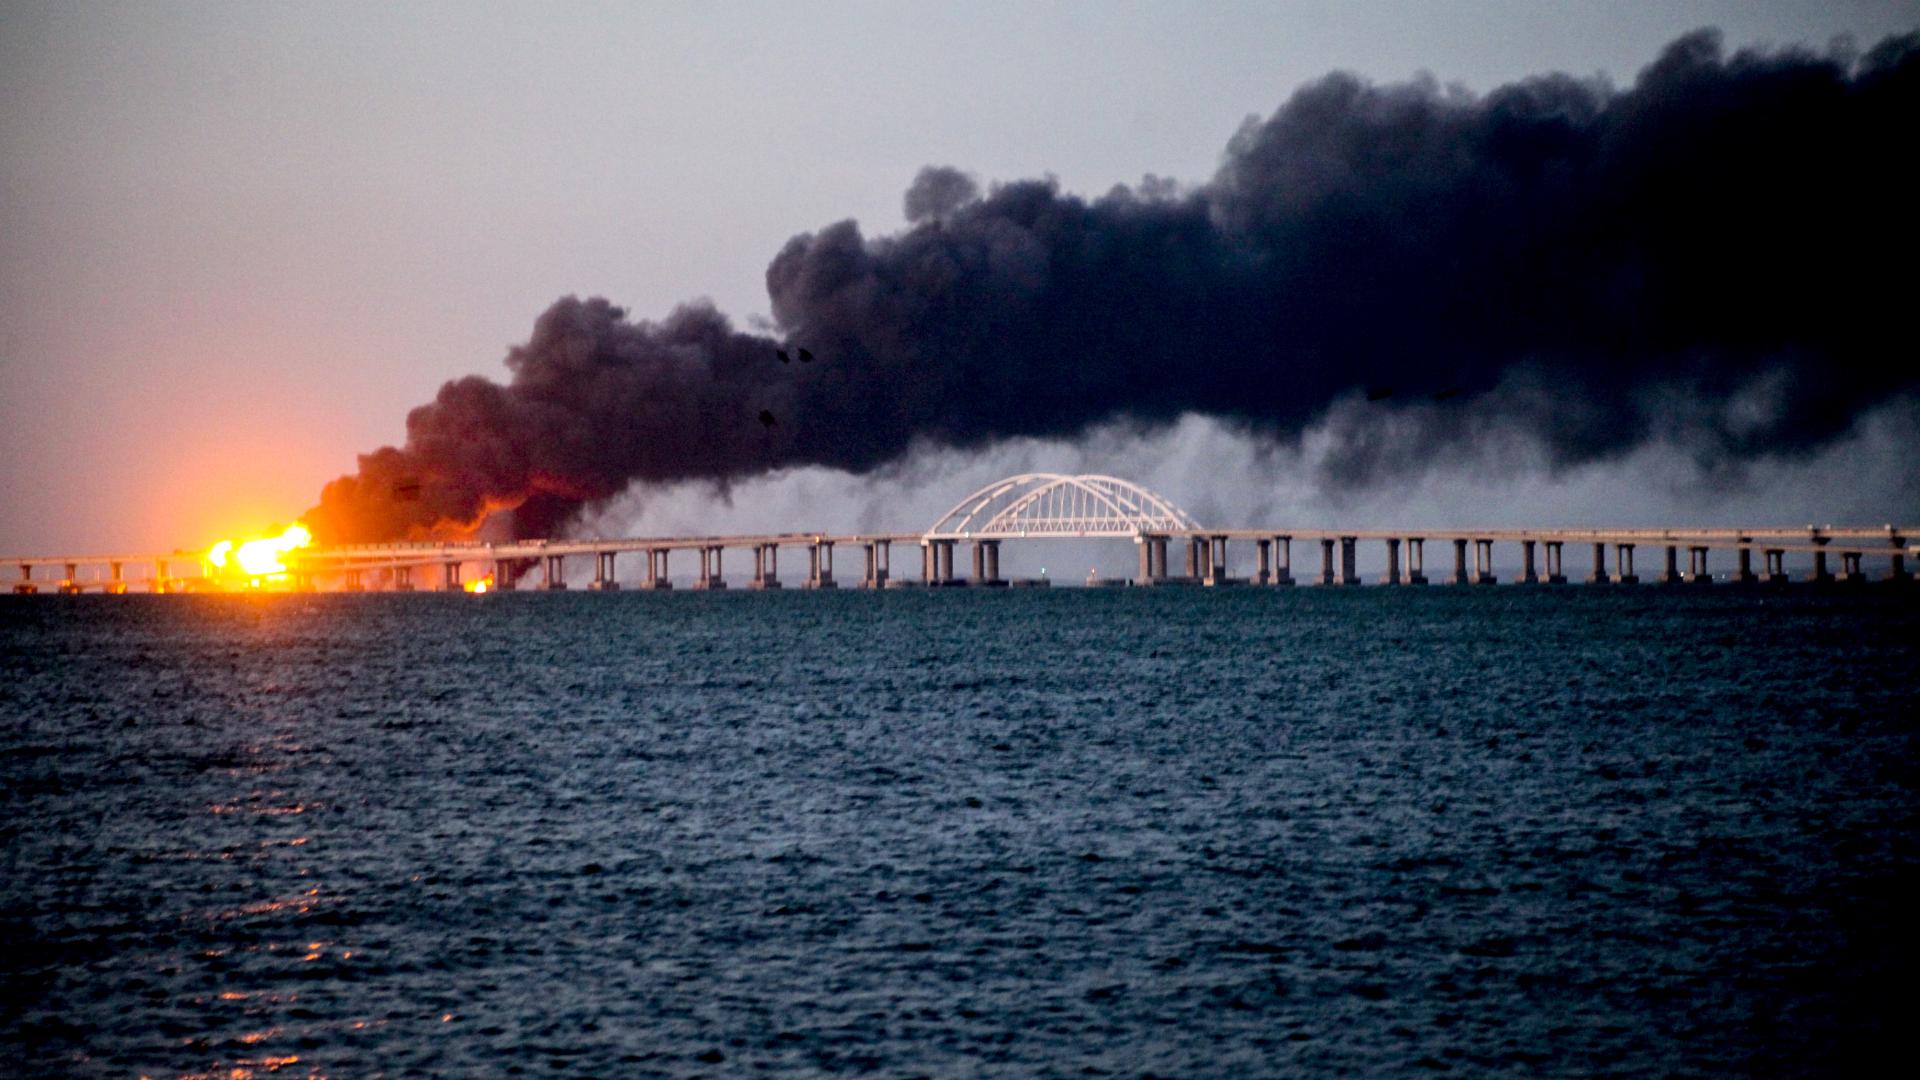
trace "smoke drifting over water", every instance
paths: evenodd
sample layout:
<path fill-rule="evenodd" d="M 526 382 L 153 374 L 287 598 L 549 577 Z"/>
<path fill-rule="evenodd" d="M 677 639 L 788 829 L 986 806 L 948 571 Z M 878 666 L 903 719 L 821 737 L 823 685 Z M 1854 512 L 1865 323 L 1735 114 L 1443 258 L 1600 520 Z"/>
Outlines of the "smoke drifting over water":
<path fill-rule="evenodd" d="M 1492 439 L 1527 440 L 1552 469 L 1620 458 L 1656 440 L 1681 445 L 1701 466 L 1810 453 L 1845 435 L 1866 410 L 1915 391 L 1920 373 L 1889 349 L 1912 274 L 1889 270 L 1916 251 L 1910 130 L 1920 106 L 1920 36 L 1890 39 L 1860 56 L 1724 51 L 1712 33 L 1680 38 L 1626 90 L 1562 75 L 1541 76 L 1476 96 L 1426 80 L 1378 86 L 1338 73 L 1301 88 L 1269 118 L 1242 126 L 1213 180 L 1193 188 L 1153 179 L 1088 200 L 1038 180 L 980 187 L 957 169 L 925 169 L 906 194 L 907 228 L 870 239 L 850 220 L 791 240 L 766 270 L 777 337 L 740 332 L 710 306 L 684 306 L 661 321 L 635 321 L 603 299 L 557 301 L 507 359 L 510 380 L 457 379 L 408 417 L 406 445 L 362 456 L 359 474 L 333 481 L 306 520 L 325 541 L 373 540 L 470 530 L 492 510 L 512 508 L 516 535 L 550 535 L 635 483 L 728 482 L 804 464 L 864 473 L 928 446 L 975 450 L 1017 437 L 1069 438 L 1101 424 L 1163 425 L 1189 414 L 1211 415 L 1266 439 L 1289 443 L 1311 425 L 1331 433 L 1325 482 L 1359 486 Z"/>

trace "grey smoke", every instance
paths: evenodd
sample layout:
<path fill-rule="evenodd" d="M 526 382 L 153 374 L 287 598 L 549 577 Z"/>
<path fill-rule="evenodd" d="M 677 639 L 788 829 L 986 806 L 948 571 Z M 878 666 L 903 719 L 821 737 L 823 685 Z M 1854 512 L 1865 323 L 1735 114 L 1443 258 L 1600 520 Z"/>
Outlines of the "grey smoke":
<path fill-rule="evenodd" d="M 1807 455 L 1847 435 L 1866 411 L 1913 394 L 1920 373 L 1896 353 L 1910 299 L 1919 179 L 1908 149 L 1920 99 L 1920 37 L 1892 38 L 1859 55 L 1724 50 L 1711 31 L 1676 40 L 1628 89 L 1562 75 L 1541 75 L 1476 96 L 1423 79 L 1381 86 L 1338 72 L 1297 90 L 1273 115 L 1244 124 L 1210 182 L 1184 189 L 1157 179 L 1084 199 L 1041 179 L 980 187 L 955 168 L 925 169 L 906 193 L 907 228 L 870 238 L 851 220 L 792 238 L 766 270 L 776 336 L 743 333 L 706 305 L 641 322 L 603 299 L 557 301 L 508 359 L 509 382 L 458 379 L 409 415 L 407 443 L 363 456 L 359 474 L 330 483 L 308 521 L 329 539 L 376 539 L 470 528 L 490 511 L 511 507 L 517 534 L 553 533 L 634 484 L 732 483 L 776 469 L 812 465 L 863 474 L 925 448 L 976 450 L 1019 438 L 1061 439 L 1113 424 L 1152 430 L 1197 413 L 1283 447 L 1311 428 L 1327 434 L 1323 482 L 1359 488 L 1495 440 L 1525 441 L 1548 471 L 1621 459 L 1656 441 L 1680 446 L 1703 469 Z M 815 364 L 780 364 L 778 347 L 811 349 Z"/>

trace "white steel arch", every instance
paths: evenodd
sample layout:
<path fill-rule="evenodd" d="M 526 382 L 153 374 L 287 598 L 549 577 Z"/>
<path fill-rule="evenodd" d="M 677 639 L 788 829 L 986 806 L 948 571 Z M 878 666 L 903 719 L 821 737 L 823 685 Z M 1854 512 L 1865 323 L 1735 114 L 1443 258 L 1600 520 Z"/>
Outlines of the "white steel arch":
<path fill-rule="evenodd" d="M 1199 531 L 1201 527 L 1190 515 L 1160 495 L 1130 481 L 1098 474 L 1074 475 L 1031 473 L 1008 477 L 975 491 L 937 520 L 924 535 L 926 539 L 1049 537 L 1101 537 L 1132 538 L 1148 533 Z"/>

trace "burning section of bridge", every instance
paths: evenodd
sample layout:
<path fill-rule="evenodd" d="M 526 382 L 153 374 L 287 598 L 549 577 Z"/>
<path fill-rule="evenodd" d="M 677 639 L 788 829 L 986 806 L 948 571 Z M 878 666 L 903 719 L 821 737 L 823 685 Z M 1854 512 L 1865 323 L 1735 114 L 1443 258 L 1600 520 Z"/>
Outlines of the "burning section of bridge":
<path fill-rule="evenodd" d="M 206 559 L 211 577 L 218 587 L 233 589 L 258 589 L 288 585 L 291 581 L 291 569 L 285 560 L 289 554 L 312 544 L 311 532 L 303 525 L 296 523 L 277 535 L 240 541 L 224 539 L 209 548 Z"/>

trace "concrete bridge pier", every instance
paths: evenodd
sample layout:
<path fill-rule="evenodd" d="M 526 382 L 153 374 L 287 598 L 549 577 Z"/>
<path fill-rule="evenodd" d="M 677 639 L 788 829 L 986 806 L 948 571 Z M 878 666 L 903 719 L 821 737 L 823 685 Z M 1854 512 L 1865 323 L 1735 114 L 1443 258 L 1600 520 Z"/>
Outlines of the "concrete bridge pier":
<path fill-rule="evenodd" d="M 1152 536 L 1143 534 L 1136 536 L 1135 541 L 1138 548 L 1138 571 L 1133 583 L 1137 586 L 1146 586 L 1153 583 L 1153 557 Z"/>
<path fill-rule="evenodd" d="M 492 565 L 490 591 L 514 591 L 514 578 L 513 574 L 515 567 L 514 560 L 495 560 Z"/>
<path fill-rule="evenodd" d="M 1210 549 L 1202 537 L 1187 537 L 1185 576 L 1186 583 L 1197 583 L 1203 580 L 1207 573 L 1206 565 L 1210 557 Z"/>
<path fill-rule="evenodd" d="M 1665 569 L 1659 580 L 1662 585 L 1675 585 L 1683 583 L 1686 579 L 1679 572 L 1677 566 L 1677 545 L 1665 545 Z"/>
<path fill-rule="evenodd" d="M 1631 585 L 1639 583 L 1634 571 L 1633 558 L 1635 544 L 1616 544 L 1615 548 L 1616 558 L 1616 568 L 1615 583 L 1623 585 Z"/>
<path fill-rule="evenodd" d="M 1207 561 L 1207 574 L 1203 584 L 1211 586 L 1220 586 L 1236 584 L 1228 573 L 1228 536 L 1216 535 L 1210 538 L 1210 552 Z"/>
<path fill-rule="evenodd" d="M 1737 542 L 1740 546 L 1736 548 L 1737 558 L 1737 569 L 1731 580 L 1737 584 L 1748 585 L 1753 584 L 1758 580 L 1752 569 L 1752 550 L 1744 545 L 1751 542 L 1751 537 L 1738 537 Z"/>
<path fill-rule="evenodd" d="M 1424 573 L 1424 537 L 1410 537 L 1405 540 L 1407 556 L 1404 583 L 1410 585 L 1427 585 L 1429 580 Z"/>
<path fill-rule="evenodd" d="M 1814 569 L 1811 581 L 1816 584 L 1829 584 L 1833 582 L 1833 577 L 1828 568 L 1827 557 L 1825 550 L 1817 550 L 1814 554 Z M 1828 538 L 1819 536 L 1817 532 L 1812 538 L 1812 543 L 1823 547 L 1828 542 Z"/>
<path fill-rule="evenodd" d="M 462 580 L 462 565 L 458 562 L 449 562 L 442 564 L 442 590 L 449 592 L 461 592 L 465 590 Z"/>
<path fill-rule="evenodd" d="M 1295 583 L 1291 573 L 1291 536 L 1282 535 L 1273 537 L 1275 548 L 1275 566 L 1271 583 L 1278 586 L 1290 586 Z"/>
<path fill-rule="evenodd" d="M 412 566 L 397 566 L 392 568 L 392 586 L 394 591 L 405 592 L 415 591 L 415 586 L 412 580 Z"/>
<path fill-rule="evenodd" d="M 106 587 L 108 593 L 119 595 L 125 594 L 129 589 L 123 573 L 123 564 L 119 562 L 109 562 L 109 581 Z"/>
<path fill-rule="evenodd" d="M 77 595 L 82 592 L 82 587 L 78 580 L 78 567 L 76 563 L 66 563 L 63 567 L 65 572 L 58 590 L 61 594 Z"/>
<path fill-rule="evenodd" d="M 1779 585 L 1788 583 L 1790 579 L 1788 574 L 1784 570 L 1784 549 L 1764 549 L 1763 554 L 1765 571 L 1762 579 L 1768 584 Z"/>
<path fill-rule="evenodd" d="M 1705 546 L 1694 546 L 1690 548 L 1689 583 L 1701 585 L 1711 585 L 1713 580 L 1708 565 L 1708 554 L 1709 548 Z"/>
<path fill-rule="evenodd" d="M 366 591 L 363 577 L 363 571 L 359 569 L 347 569 L 344 573 L 343 591 L 355 593 Z"/>
<path fill-rule="evenodd" d="M 885 588 L 891 579 L 890 555 L 891 541 L 882 539 L 874 542 L 874 550 L 876 561 L 873 577 L 874 587 L 879 588 Z"/>
<path fill-rule="evenodd" d="M 809 572 L 803 587 L 815 590 L 837 588 L 833 571 L 833 541 L 817 539 L 809 545 Z"/>
<path fill-rule="evenodd" d="M 1007 584 L 999 575 L 999 540 L 975 540 L 972 546 L 972 556 L 973 572 L 970 579 L 970 585 L 986 587 L 1002 587 Z"/>
<path fill-rule="evenodd" d="M 933 547 L 934 563 L 934 585 L 944 587 L 951 587 L 964 583 L 955 577 L 953 569 L 953 555 L 955 540 L 936 540 Z"/>
<path fill-rule="evenodd" d="M 1539 582 L 1535 567 L 1535 548 L 1536 542 L 1532 540 L 1523 540 L 1523 570 L 1520 583 L 1525 584 L 1535 584 Z"/>
<path fill-rule="evenodd" d="M 1361 584 L 1357 571 L 1357 562 L 1356 555 L 1357 537 L 1340 537 L 1341 558 L 1340 563 L 1339 584 L 1353 586 Z"/>
<path fill-rule="evenodd" d="M 1842 564 L 1842 572 L 1839 579 L 1844 583 L 1853 584 L 1865 583 L 1867 579 L 1862 570 L 1862 557 L 1860 552 L 1843 552 L 1841 556 Z"/>
<path fill-rule="evenodd" d="M 754 545 L 754 574 L 747 588 L 755 590 L 781 589 L 777 569 L 777 556 L 778 548 L 776 544 L 767 543 Z"/>
<path fill-rule="evenodd" d="M 1469 540 L 1462 538 L 1456 538 L 1452 541 L 1454 548 L 1454 559 L 1453 584 L 1464 585 L 1471 583 L 1466 566 L 1466 551 Z"/>
<path fill-rule="evenodd" d="M 1900 549 L 1890 556 L 1890 566 L 1887 580 L 1899 583 L 1905 583 L 1910 581 L 1911 577 L 1905 566 L 1905 558 L 1904 549 Z"/>
<path fill-rule="evenodd" d="M 673 586 L 670 579 L 669 557 L 671 549 L 665 548 L 655 548 L 647 550 L 648 564 L 647 573 L 641 587 L 648 590 L 671 590 Z"/>
<path fill-rule="evenodd" d="M 1593 543 L 1592 548 L 1593 561 L 1591 573 L 1587 579 L 1588 584 L 1602 585 L 1609 584 L 1611 580 L 1606 570 L 1605 557 L 1605 543 Z"/>
<path fill-rule="evenodd" d="M 709 545 L 699 548 L 700 566 L 699 571 L 693 586 L 694 590 L 709 591 L 723 590 L 727 587 L 723 575 L 721 547 Z"/>
<path fill-rule="evenodd" d="M 1271 580 L 1271 553 L 1272 541 L 1266 538 L 1256 539 L 1257 559 L 1257 569 L 1253 582 L 1257 585 L 1267 585 Z"/>
<path fill-rule="evenodd" d="M 1387 569 L 1381 580 L 1381 584 L 1390 585 L 1401 584 L 1400 565 L 1400 540 L 1395 538 L 1389 538 L 1385 540 L 1387 559 Z"/>
<path fill-rule="evenodd" d="M 615 566 L 616 552 L 595 552 L 595 575 L 588 588 L 593 591 L 607 592 L 619 590 Z"/>
<path fill-rule="evenodd" d="M 1498 580 L 1492 571 L 1493 555 L 1493 541 L 1488 539 L 1476 539 L 1475 544 L 1475 576 L 1474 583 L 1480 585 L 1495 585 Z"/>
<path fill-rule="evenodd" d="M 567 587 L 564 575 L 564 556 L 552 554 L 542 556 L 543 572 L 542 588 L 551 591 L 564 591 Z"/>
<path fill-rule="evenodd" d="M 1320 582 L 1323 586 L 1332 586 L 1335 582 L 1334 559 L 1334 540 L 1330 538 L 1322 538 L 1320 542 L 1321 546 L 1322 562 Z"/>
<path fill-rule="evenodd" d="M 1167 537 L 1153 534 L 1143 534 L 1137 539 L 1140 546 L 1140 575 L 1135 584 L 1143 586 L 1164 584 L 1166 579 Z"/>
<path fill-rule="evenodd" d="M 24 562 L 20 566 L 21 578 L 13 587 L 13 593 L 21 595 L 33 595 L 39 590 L 32 579 L 33 566 Z M 155 581 L 161 580 L 157 575 Z"/>
<path fill-rule="evenodd" d="M 1556 585 L 1565 584 L 1567 580 L 1564 570 L 1563 557 L 1563 541 L 1547 541 L 1545 545 L 1545 555 L 1547 567 L 1546 583 Z"/>

